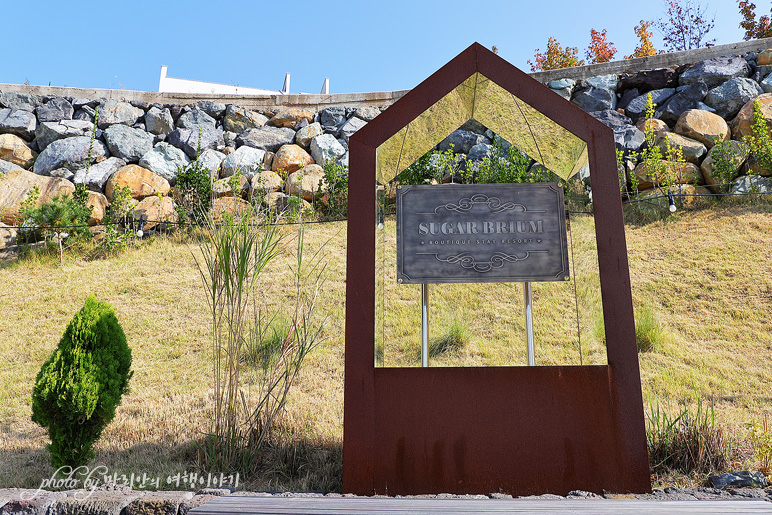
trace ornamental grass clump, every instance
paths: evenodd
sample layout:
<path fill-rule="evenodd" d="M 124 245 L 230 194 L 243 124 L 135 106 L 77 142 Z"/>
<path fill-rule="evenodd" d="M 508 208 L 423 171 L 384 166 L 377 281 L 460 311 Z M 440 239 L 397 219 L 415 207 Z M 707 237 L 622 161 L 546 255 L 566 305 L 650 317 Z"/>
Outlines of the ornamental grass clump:
<path fill-rule="evenodd" d="M 52 465 L 56 468 L 64 466 L 76 467 L 87 464 L 94 455 L 93 446 L 106 426 L 114 418 L 116 407 L 120 404 L 122 395 L 127 392 L 132 374 L 130 368 L 132 359 L 125 335 L 111 306 L 104 302 L 98 302 L 94 296 L 88 296 L 84 306 L 69 323 L 55 351 L 42 367 L 37 377 L 32 398 L 32 420 L 47 429 L 52 443 L 46 447 L 50 450 Z"/>

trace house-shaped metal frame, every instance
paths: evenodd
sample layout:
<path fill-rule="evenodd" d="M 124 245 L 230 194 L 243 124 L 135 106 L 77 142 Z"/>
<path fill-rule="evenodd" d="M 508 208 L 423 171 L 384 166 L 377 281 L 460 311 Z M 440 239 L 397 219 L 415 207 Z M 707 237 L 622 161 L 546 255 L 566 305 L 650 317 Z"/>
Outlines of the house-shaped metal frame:
<path fill-rule="evenodd" d="M 548 493 L 565 494 L 572 490 L 624 492 L 647 492 L 651 489 L 629 274 L 613 134 L 609 128 L 476 42 L 391 106 L 350 138 L 345 358 L 343 491 L 359 494 L 487 493 L 498 492 L 520 495 Z M 569 154 L 574 165 L 582 159 L 589 161 L 607 348 L 608 364 L 587 366 L 419 368 L 376 368 L 374 356 L 376 188 L 388 159 L 388 143 L 422 116 L 475 77 L 476 84 L 489 79 L 549 123 L 563 138 L 553 138 L 551 152 L 557 161 Z M 440 139 L 419 144 L 410 153 L 406 151 L 411 135 L 402 138 L 400 170 L 466 120 L 469 113 L 461 113 L 459 124 L 432 135 Z M 496 120 L 499 131 L 523 121 L 505 118 Z M 569 161 L 565 172 L 574 173 Z M 539 133 L 528 136 L 538 142 Z"/>

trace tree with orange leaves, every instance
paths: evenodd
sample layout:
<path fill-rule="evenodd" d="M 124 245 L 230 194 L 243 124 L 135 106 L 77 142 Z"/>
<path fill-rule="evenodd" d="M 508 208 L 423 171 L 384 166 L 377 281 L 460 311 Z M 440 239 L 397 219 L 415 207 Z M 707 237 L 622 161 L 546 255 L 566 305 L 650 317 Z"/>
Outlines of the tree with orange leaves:
<path fill-rule="evenodd" d="M 578 59 L 578 49 L 575 47 L 567 47 L 564 49 L 560 43 L 553 37 L 549 37 L 546 51 L 542 54 L 537 48 L 535 52 L 535 62 L 528 60 L 532 72 L 552 70 L 583 65 L 585 61 Z"/>
<path fill-rule="evenodd" d="M 586 53 L 586 57 L 589 63 L 589 64 L 610 62 L 612 60 L 617 51 L 613 43 L 606 41 L 606 31 L 604 28 L 601 32 L 591 29 L 591 41 Z"/>
<path fill-rule="evenodd" d="M 743 19 L 739 26 L 745 30 L 744 40 L 758 39 L 772 37 L 772 21 L 769 16 L 765 15 L 761 16 L 757 22 L 755 11 L 756 7 L 754 3 L 746 0 L 738 0 L 738 6 Z"/>
<path fill-rule="evenodd" d="M 634 28 L 634 31 L 640 42 L 631 55 L 625 56 L 625 59 L 644 57 L 657 54 L 657 52 L 651 41 L 652 33 L 649 29 L 654 22 L 641 20 L 639 25 Z"/>

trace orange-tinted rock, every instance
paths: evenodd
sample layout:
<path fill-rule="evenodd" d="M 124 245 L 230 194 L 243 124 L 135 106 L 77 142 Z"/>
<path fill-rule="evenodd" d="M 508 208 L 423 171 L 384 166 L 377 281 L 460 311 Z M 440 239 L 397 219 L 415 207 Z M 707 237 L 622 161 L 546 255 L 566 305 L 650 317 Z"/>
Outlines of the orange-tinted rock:
<path fill-rule="evenodd" d="M 304 119 L 311 123 L 315 115 L 310 111 L 298 108 L 289 108 L 280 112 L 270 119 L 266 124 L 272 126 L 289 128 L 293 129 Z"/>
<path fill-rule="evenodd" d="M 668 145 L 670 149 L 680 149 L 685 160 L 691 163 L 698 164 L 707 152 L 705 145 L 698 141 L 683 136 L 679 134 L 668 132 L 659 132 L 655 139 L 655 143 L 659 146 L 663 156 L 672 159 L 676 159 L 672 155 L 668 156 Z"/>
<path fill-rule="evenodd" d="M 639 190 L 645 190 L 664 183 L 669 182 L 676 184 L 699 184 L 703 182 L 702 174 L 697 166 L 692 163 L 681 163 L 669 161 L 661 161 L 661 168 L 658 170 L 653 168 L 650 164 L 645 162 L 641 163 L 635 168 L 634 173 L 639 182 L 638 187 Z"/>
<path fill-rule="evenodd" d="M 753 105 L 754 101 L 758 101 L 761 112 L 767 122 L 768 127 L 772 128 L 772 93 L 765 93 L 746 103 L 741 109 L 731 123 L 732 139 L 741 140 L 743 137 L 752 135 L 753 111 Z"/>
<path fill-rule="evenodd" d="M 145 168 L 132 164 L 123 167 L 110 177 L 105 186 L 105 192 L 108 199 L 112 200 L 115 189 L 122 187 L 129 187 L 132 197 L 139 200 L 159 194 L 162 195 L 167 195 L 170 190 L 169 182 L 164 178 Z"/>
<path fill-rule="evenodd" d="M 772 49 L 767 49 L 758 54 L 757 59 L 757 65 L 767 65 L 772 64 Z"/>
<path fill-rule="evenodd" d="M 268 193 L 280 190 L 283 186 L 284 182 L 278 174 L 272 171 L 261 171 L 263 172 L 256 173 L 251 182 L 251 193 L 253 196 L 257 193 L 267 194 Z"/>
<path fill-rule="evenodd" d="M 178 217 L 173 200 L 169 197 L 148 196 L 141 201 L 135 206 L 134 211 L 135 219 L 145 215 L 147 221 L 143 227 L 144 230 L 148 230 L 153 229 L 165 222 L 174 223 L 178 222 Z"/>
<path fill-rule="evenodd" d="M 247 212 L 252 212 L 252 207 L 250 203 L 239 197 L 229 196 L 214 199 L 212 208 L 213 218 L 216 221 L 222 221 L 226 214 L 236 217 L 240 216 Z"/>
<path fill-rule="evenodd" d="M 669 131 L 669 126 L 663 121 L 659 119 L 655 118 L 648 119 L 640 118 L 636 124 L 636 126 L 640 131 L 646 132 L 646 129 L 650 127 L 653 132 L 665 132 Z"/>
<path fill-rule="evenodd" d="M 305 200 L 310 202 L 322 196 L 327 191 L 327 185 L 324 179 L 324 170 L 320 165 L 312 164 L 294 172 L 288 176 L 285 185 L 285 191 L 290 195 L 299 195 Z"/>
<path fill-rule="evenodd" d="M 93 226 L 101 224 L 104 218 L 109 203 L 105 195 L 92 191 L 88 191 L 87 205 L 92 207 L 91 215 L 88 222 L 89 225 Z"/>
<path fill-rule="evenodd" d="M 303 148 L 298 145 L 290 144 L 292 145 L 283 145 L 276 154 L 273 159 L 272 168 L 274 172 L 282 171 L 286 174 L 290 174 L 304 166 L 315 163 L 312 158 Z"/>
<path fill-rule="evenodd" d="M 718 151 L 719 147 L 714 146 L 703 161 L 700 167 L 705 183 L 711 191 L 718 193 L 722 189 L 716 185 L 725 181 L 723 179 L 716 177 L 714 161 L 714 157 Z M 735 177 L 748 156 L 747 147 L 741 142 L 730 139 L 728 154 L 726 158 L 730 166 Z"/>
<path fill-rule="evenodd" d="M 27 169 L 31 166 L 37 154 L 30 149 L 22 138 L 13 134 L 0 134 L 0 159 L 10 162 Z"/>
<path fill-rule="evenodd" d="M 217 180 L 213 185 L 213 193 L 216 198 L 230 196 L 235 196 L 246 197 L 250 191 L 250 182 L 247 178 L 240 174 L 237 176 L 233 176 Z M 237 180 L 236 188 L 238 192 L 234 191 L 233 185 Z"/>
<path fill-rule="evenodd" d="M 708 111 L 697 109 L 690 109 L 681 114 L 674 128 L 674 132 L 697 141 L 703 144 L 709 149 L 714 145 L 714 138 L 724 141 L 730 140 L 731 132 L 728 124 L 722 117 L 714 113 Z"/>
<path fill-rule="evenodd" d="M 35 206 L 40 206 L 57 194 L 67 194 L 72 195 L 75 191 L 75 185 L 66 179 L 54 177 L 43 176 L 21 169 L 14 169 L 0 176 L 0 221 L 10 225 L 16 225 L 19 221 L 19 211 L 22 202 L 28 198 L 28 194 L 37 186 L 39 193 Z"/>

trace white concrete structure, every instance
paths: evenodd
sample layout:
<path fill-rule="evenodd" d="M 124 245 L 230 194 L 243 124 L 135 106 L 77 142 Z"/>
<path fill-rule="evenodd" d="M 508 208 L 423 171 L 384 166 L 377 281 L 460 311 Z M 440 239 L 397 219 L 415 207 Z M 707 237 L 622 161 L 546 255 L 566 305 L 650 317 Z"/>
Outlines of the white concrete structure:
<path fill-rule="evenodd" d="M 290 75 L 288 72 L 285 77 L 283 90 L 273 90 L 245 87 L 170 77 L 167 76 L 167 66 L 162 64 L 160 75 L 158 93 L 182 93 L 216 95 L 264 96 L 277 95 L 284 95 L 289 94 Z"/>

